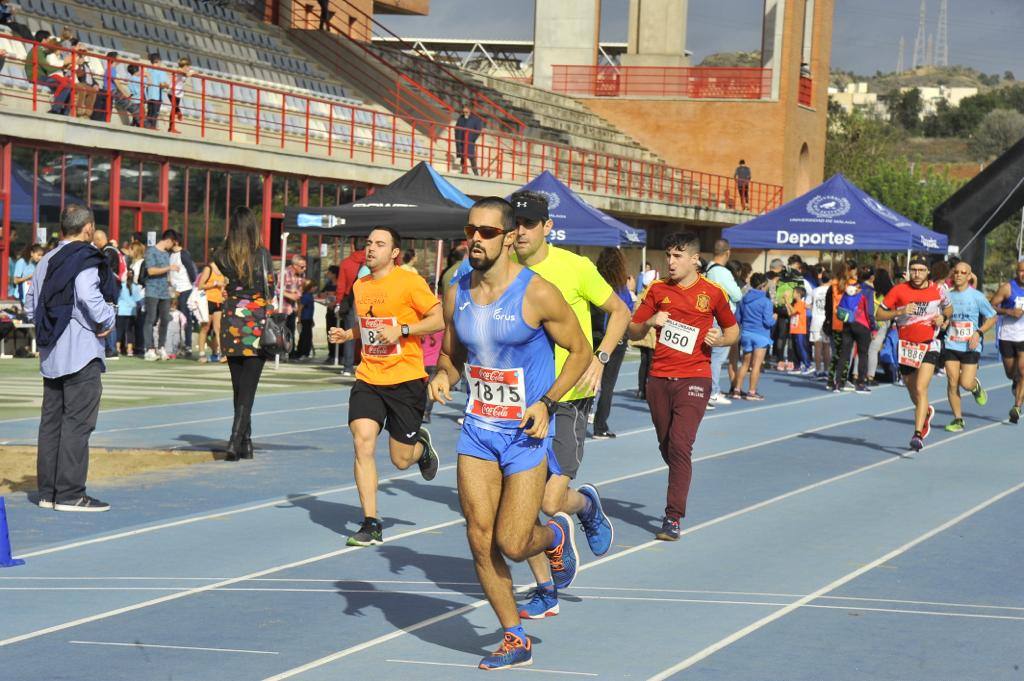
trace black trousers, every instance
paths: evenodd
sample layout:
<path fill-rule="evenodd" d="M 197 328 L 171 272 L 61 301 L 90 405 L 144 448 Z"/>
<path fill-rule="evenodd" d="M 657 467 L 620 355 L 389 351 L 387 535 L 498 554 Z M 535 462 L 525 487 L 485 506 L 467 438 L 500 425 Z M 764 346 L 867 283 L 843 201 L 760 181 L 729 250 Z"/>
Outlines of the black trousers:
<path fill-rule="evenodd" d="M 307 357 L 311 356 L 312 346 L 312 338 L 314 322 L 311 318 L 310 320 L 300 320 L 300 325 L 301 329 L 299 335 L 298 341 L 294 355 L 296 358 Z"/>
<path fill-rule="evenodd" d="M 44 378 L 43 397 L 37 444 L 37 475 L 40 500 L 70 501 L 81 497 L 85 492 L 89 455 L 89 438 L 96 425 L 102 389 L 101 378 L 101 360 L 95 359 L 77 372 L 54 379 Z"/>
<path fill-rule="evenodd" d="M 774 355 L 777 362 L 782 362 L 786 360 L 786 350 L 789 339 L 790 319 L 785 307 L 775 309 L 778 315 L 775 328 L 774 345 Z"/>
<path fill-rule="evenodd" d="M 870 330 L 861 323 L 845 323 L 842 333 L 841 350 L 841 366 L 849 367 L 851 361 L 853 346 L 856 343 L 858 353 L 857 384 L 865 384 L 867 379 L 869 346 L 871 342 Z"/>
<path fill-rule="evenodd" d="M 608 362 L 604 368 L 594 418 L 594 433 L 605 432 L 609 430 L 607 420 L 610 413 L 616 383 L 627 347 L 625 341 L 620 341 L 611 354 Z"/>
<path fill-rule="evenodd" d="M 246 413 L 250 413 L 252 408 L 259 381 L 265 364 L 265 358 L 261 356 L 254 357 L 228 357 L 228 362 L 232 385 L 234 401 L 234 407 L 237 413 L 239 407 L 246 407 Z"/>
<path fill-rule="evenodd" d="M 640 360 L 638 372 L 638 388 L 637 392 L 640 399 L 644 399 L 646 392 L 646 386 L 648 375 L 653 357 L 654 350 L 651 348 L 640 347 Z"/>

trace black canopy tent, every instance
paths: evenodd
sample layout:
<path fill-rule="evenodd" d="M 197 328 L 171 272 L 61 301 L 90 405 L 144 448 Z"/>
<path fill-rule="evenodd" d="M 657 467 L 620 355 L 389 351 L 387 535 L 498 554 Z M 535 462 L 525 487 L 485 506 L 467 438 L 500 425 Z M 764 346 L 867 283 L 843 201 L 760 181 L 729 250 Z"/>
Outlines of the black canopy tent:
<path fill-rule="evenodd" d="M 464 237 L 467 210 L 473 201 L 442 177 L 426 161 L 419 164 L 390 184 L 361 199 L 345 205 L 319 208 L 309 207 L 302 208 L 290 207 L 285 210 L 283 232 L 323 236 L 364 236 L 375 226 L 390 226 L 405 238 L 451 239 Z"/>

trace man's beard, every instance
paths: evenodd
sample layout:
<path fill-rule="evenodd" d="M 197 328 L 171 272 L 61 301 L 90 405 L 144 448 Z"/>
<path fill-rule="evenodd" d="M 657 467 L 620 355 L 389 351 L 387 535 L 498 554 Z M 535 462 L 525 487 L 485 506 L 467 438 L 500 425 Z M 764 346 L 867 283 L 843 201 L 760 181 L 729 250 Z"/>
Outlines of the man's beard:
<path fill-rule="evenodd" d="M 474 255 L 474 253 L 471 249 L 469 256 L 469 262 L 473 270 L 482 272 L 490 270 L 502 255 L 501 251 L 494 257 L 488 257 L 485 251 L 480 251 L 478 255 Z"/>

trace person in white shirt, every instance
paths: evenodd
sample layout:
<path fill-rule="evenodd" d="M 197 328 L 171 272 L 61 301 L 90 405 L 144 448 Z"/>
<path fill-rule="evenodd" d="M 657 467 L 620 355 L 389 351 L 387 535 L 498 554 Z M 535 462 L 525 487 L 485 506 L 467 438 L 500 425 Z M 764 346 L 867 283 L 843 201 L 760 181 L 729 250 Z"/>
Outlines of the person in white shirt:
<path fill-rule="evenodd" d="M 819 266 L 819 280 L 825 283 L 813 289 L 811 296 L 811 305 L 812 311 L 810 323 L 808 340 L 813 344 L 813 350 L 815 366 L 815 378 L 826 376 L 826 368 L 829 364 L 831 357 L 831 344 L 822 331 L 825 320 L 826 297 L 830 287 L 830 281 L 823 266 Z"/>
<path fill-rule="evenodd" d="M 183 335 L 185 356 L 191 356 L 193 319 L 191 311 L 188 305 L 189 298 L 193 290 L 193 283 L 197 277 L 196 267 L 189 253 L 181 247 L 179 240 L 170 253 L 170 263 L 173 265 L 177 264 L 180 269 L 169 271 L 168 276 L 169 284 L 177 300 L 177 309 L 184 315 L 185 321 Z"/>
<path fill-rule="evenodd" d="M 174 79 L 172 90 L 167 94 L 171 104 L 171 112 L 169 118 L 169 132 L 176 133 L 181 133 L 177 123 L 183 120 L 183 116 L 181 106 L 187 85 L 192 73 L 190 60 L 186 57 L 182 57 L 178 62 L 178 68 L 174 73 Z"/>

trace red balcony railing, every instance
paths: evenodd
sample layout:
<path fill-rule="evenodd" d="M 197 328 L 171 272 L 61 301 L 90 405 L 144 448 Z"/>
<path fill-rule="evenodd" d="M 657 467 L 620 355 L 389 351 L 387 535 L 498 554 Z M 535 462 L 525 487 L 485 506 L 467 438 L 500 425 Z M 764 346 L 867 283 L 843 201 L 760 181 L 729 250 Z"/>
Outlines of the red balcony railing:
<path fill-rule="evenodd" d="M 639 67 L 568 65 L 554 65 L 552 90 L 559 93 L 598 97 L 660 97 L 741 99 L 754 100 L 766 98 L 771 94 L 771 69 L 735 67 Z"/>
<path fill-rule="evenodd" d="M 799 79 L 799 85 L 798 100 L 799 104 L 809 107 L 812 107 L 813 89 L 813 80 L 810 78 L 802 75 Z"/>
<path fill-rule="evenodd" d="M 131 124 L 133 108 L 142 122 L 147 111 L 146 88 L 154 72 L 165 71 L 168 83 L 158 117 L 151 119 L 156 129 L 139 134 L 162 134 L 164 130 L 184 137 L 225 141 L 394 167 L 410 167 L 423 160 L 450 172 L 469 172 L 473 155 L 479 175 L 516 184 L 525 183 L 547 169 L 573 189 L 623 198 L 648 200 L 713 209 L 744 210 L 759 214 L 782 204 L 782 186 L 751 182 L 745 202 L 739 195 L 734 178 L 561 145 L 485 129 L 474 141 L 467 130 L 430 123 L 295 91 L 291 91 L 137 63 L 141 87 L 136 82 L 131 98 L 110 97 L 107 91 L 94 92 L 67 74 L 52 82 L 52 89 L 42 79 L 23 78 L 4 93 L 8 101 L 21 100 L 33 111 L 48 111 L 56 94 L 70 88 L 67 114 L 115 124 Z M 102 89 L 105 70 L 116 64 L 119 84 L 130 88 L 133 78 L 127 78 L 126 61 L 61 49 L 71 74 L 84 62 L 90 64 Z M 181 93 L 180 118 L 171 116 L 166 93 Z M 38 72 L 38 63 L 30 58 L 28 73 Z M 417 130 L 431 126 L 435 134 L 425 135 Z M 24 61 L 9 55 L 8 60 L 20 65 Z M 33 43 L 25 42 L 31 56 Z"/>

